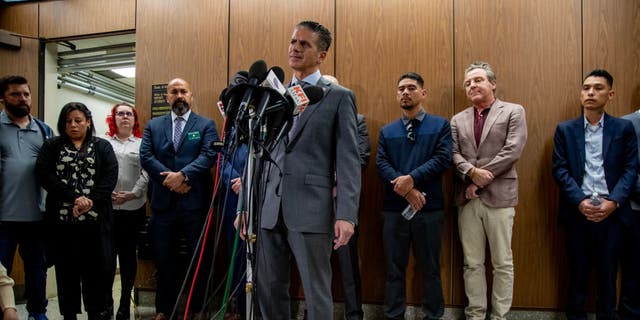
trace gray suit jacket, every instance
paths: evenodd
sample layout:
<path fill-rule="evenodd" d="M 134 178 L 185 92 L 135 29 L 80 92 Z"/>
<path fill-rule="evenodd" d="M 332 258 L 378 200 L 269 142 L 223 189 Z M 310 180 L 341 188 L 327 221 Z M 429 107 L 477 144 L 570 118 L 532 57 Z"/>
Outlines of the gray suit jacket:
<path fill-rule="evenodd" d="M 451 126 L 453 141 L 453 160 L 459 180 L 456 181 L 454 202 L 456 206 L 461 206 L 469 202 L 465 197 L 465 190 L 472 182 L 466 175 L 473 166 L 488 170 L 494 174 L 494 181 L 485 187 L 480 194 L 481 201 L 489 207 L 503 208 L 516 206 L 518 202 L 518 178 L 515 168 L 515 164 L 522 154 L 527 138 L 527 132 L 524 108 L 520 105 L 506 102 L 496 99 L 487 116 L 482 133 L 479 145 L 476 145 L 474 134 L 474 108 L 470 107 L 452 117 Z"/>
<path fill-rule="evenodd" d="M 289 231 L 321 233 L 332 233 L 335 219 L 346 220 L 357 224 L 357 215 L 361 183 L 361 173 L 358 149 L 355 98 L 351 91 L 321 78 L 317 84 L 325 89 L 324 97 L 316 104 L 308 106 L 300 116 L 297 124 L 290 135 L 292 139 L 282 139 L 271 153 L 273 163 L 266 164 L 264 172 L 265 195 L 262 207 L 260 227 L 268 229 L 275 228 L 281 205 L 283 221 Z M 336 209 L 334 215 L 334 200 L 332 194 L 334 175 L 337 188 Z"/>

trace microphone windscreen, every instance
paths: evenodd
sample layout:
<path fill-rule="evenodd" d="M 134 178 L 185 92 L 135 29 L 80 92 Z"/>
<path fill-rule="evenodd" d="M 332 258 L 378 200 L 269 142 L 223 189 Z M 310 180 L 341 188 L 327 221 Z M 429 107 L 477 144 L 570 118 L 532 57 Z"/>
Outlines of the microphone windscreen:
<path fill-rule="evenodd" d="M 225 96 L 227 92 L 227 88 L 224 88 L 220 93 L 218 100 L 218 101 L 222 101 L 225 100 Z"/>
<path fill-rule="evenodd" d="M 234 75 L 229 84 L 230 87 L 233 86 L 243 83 L 247 83 L 248 81 L 249 74 L 247 71 L 243 70 L 239 71 Z"/>
<path fill-rule="evenodd" d="M 261 82 L 266 78 L 267 72 L 267 66 L 264 60 L 259 60 L 255 62 L 250 66 L 249 73 L 248 73 L 250 82 L 253 79 L 257 80 L 256 83 L 260 83 Z"/>
<path fill-rule="evenodd" d="M 272 68 L 271 66 L 271 71 L 273 71 L 276 76 L 281 83 L 283 83 L 285 78 L 285 74 L 283 69 L 281 67 L 277 66 L 273 66 Z"/>
<path fill-rule="evenodd" d="M 321 100 L 324 95 L 324 91 L 322 87 L 313 85 L 311 86 L 307 86 L 303 88 L 303 90 L 305 94 L 308 98 L 309 100 L 309 104 L 314 104 Z"/>

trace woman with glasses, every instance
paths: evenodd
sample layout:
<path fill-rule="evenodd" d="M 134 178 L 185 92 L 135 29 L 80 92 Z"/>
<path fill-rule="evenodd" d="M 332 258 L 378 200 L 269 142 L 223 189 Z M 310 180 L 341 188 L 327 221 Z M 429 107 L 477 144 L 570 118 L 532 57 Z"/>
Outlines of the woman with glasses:
<path fill-rule="evenodd" d="M 139 151 L 141 140 L 141 135 L 137 112 L 133 106 L 124 102 L 115 105 L 107 119 L 109 131 L 104 138 L 111 143 L 117 158 L 119 169 L 117 184 L 111 195 L 112 204 L 114 209 L 114 242 L 115 252 L 119 259 L 122 290 L 118 310 L 116 314 L 116 320 L 130 319 L 130 310 L 131 292 L 134 285 L 137 269 L 136 249 L 140 230 L 145 220 L 146 210 L 145 206 L 148 175 L 141 167 L 139 157 Z M 107 303 L 112 313 L 113 303 L 111 290 L 107 298 Z M 113 273 L 110 278 L 112 285 L 115 274 L 115 258 L 114 260 Z"/>
<path fill-rule="evenodd" d="M 50 238 L 50 257 L 55 265 L 59 308 L 64 320 L 75 320 L 81 311 L 81 295 L 89 320 L 99 320 L 108 319 L 105 297 L 110 289 L 105 280 L 110 274 L 113 259 L 112 210 L 111 195 L 116 185 L 118 174 L 118 164 L 112 147 L 107 141 L 96 137 L 91 112 L 83 103 L 72 102 L 63 106 L 58 119 L 57 128 L 60 135 L 46 140 L 42 146 L 36 162 L 36 172 L 42 186 L 47 192 L 45 217 Z"/>

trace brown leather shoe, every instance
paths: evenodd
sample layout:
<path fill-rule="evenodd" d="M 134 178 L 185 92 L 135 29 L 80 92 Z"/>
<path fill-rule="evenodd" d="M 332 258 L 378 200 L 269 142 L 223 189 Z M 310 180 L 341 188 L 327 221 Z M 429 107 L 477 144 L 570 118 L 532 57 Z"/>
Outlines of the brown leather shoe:
<path fill-rule="evenodd" d="M 168 319 L 165 314 L 160 312 L 155 315 L 154 320 L 166 320 Z"/>

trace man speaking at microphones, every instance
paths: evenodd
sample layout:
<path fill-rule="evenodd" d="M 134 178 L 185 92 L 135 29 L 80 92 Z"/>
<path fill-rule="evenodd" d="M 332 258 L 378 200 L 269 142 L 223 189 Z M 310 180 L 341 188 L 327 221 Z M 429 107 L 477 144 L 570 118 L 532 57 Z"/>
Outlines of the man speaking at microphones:
<path fill-rule="evenodd" d="M 288 62 L 294 73 L 291 85 L 315 85 L 323 87 L 324 95 L 319 102 L 309 105 L 294 116 L 290 131 L 278 143 L 271 154 L 272 161 L 264 167 L 265 194 L 258 233 L 256 280 L 258 304 L 264 320 L 291 319 L 289 304 L 290 256 L 293 252 L 303 284 L 309 320 L 330 319 L 333 315 L 333 304 L 331 292 L 331 271 L 330 258 L 332 250 L 347 244 L 356 226 L 361 180 L 357 135 L 355 99 L 353 93 L 347 89 L 321 78 L 319 67 L 326 58 L 331 42 L 331 34 L 327 28 L 317 22 L 303 21 L 295 25 L 288 49 Z M 336 177 L 337 195 L 335 212 L 333 206 L 332 189 L 334 185 L 334 173 Z"/>

